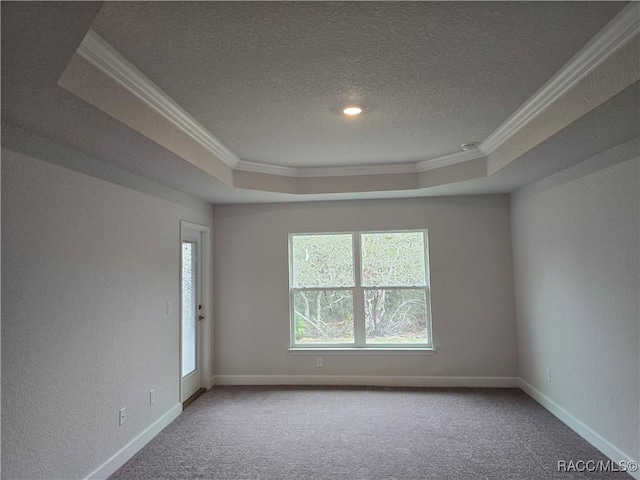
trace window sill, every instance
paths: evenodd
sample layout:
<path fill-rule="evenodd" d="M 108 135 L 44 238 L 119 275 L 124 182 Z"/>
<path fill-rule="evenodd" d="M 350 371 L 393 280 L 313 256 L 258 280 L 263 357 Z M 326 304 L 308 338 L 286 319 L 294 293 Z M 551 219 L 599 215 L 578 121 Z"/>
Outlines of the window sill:
<path fill-rule="evenodd" d="M 435 348 L 378 348 L 372 347 L 354 348 L 308 347 L 303 347 L 295 348 L 288 348 L 289 355 L 319 355 L 317 354 L 330 355 L 432 355 L 437 352 Z"/>

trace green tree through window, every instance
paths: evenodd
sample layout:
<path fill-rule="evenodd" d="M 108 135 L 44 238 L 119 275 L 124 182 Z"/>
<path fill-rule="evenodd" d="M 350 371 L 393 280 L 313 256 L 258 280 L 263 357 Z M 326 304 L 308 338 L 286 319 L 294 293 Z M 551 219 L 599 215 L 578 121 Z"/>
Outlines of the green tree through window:
<path fill-rule="evenodd" d="M 427 239 L 427 231 L 404 232 L 366 232 L 326 234 L 290 234 L 291 345 L 295 347 L 415 347 L 431 347 Z"/>

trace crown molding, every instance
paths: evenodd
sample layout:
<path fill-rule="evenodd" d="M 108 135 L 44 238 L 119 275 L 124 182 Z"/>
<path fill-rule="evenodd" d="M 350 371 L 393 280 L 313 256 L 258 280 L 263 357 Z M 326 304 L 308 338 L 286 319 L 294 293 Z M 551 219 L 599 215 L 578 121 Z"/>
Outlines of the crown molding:
<path fill-rule="evenodd" d="M 230 167 L 234 168 L 239 162 L 239 158 L 200 124 L 187 112 L 139 70 L 112 47 L 94 31 L 90 29 L 78 49 L 78 54 L 151 107 Z"/>
<path fill-rule="evenodd" d="M 481 150 L 477 150 L 457 152 L 452 154 L 412 163 L 383 164 L 379 165 L 355 166 L 313 167 L 289 167 L 242 160 L 236 165 L 236 170 L 248 172 L 299 178 L 380 175 L 415 173 L 423 172 L 480 158 L 486 156 Z"/>
<path fill-rule="evenodd" d="M 236 166 L 236 170 L 249 172 L 299 178 L 350 176 L 379 175 L 390 175 L 395 174 L 418 173 L 468 161 L 484 157 L 486 155 L 479 149 L 464 151 L 417 162 L 360 166 L 309 167 L 296 168 L 241 160 Z"/>
<path fill-rule="evenodd" d="M 325 177 L 348 176 L 384 175 L 412 173 L 416 173 L 416 167 L 415 163 L 397 163 L 393 164 L 387 164 L 359 166 L 323 167 L 308 167 L 298 169 L 297 176 L 301 178 L 310 177 Z"/>
<path fill-rule="evenodd" d="M 378 165 L 356 166 L 320 167 L 288 167 L 241 160 L 235 169 L 241 171 L 274 175 L 298 178 L 332 177 L 343 176 L 384 175 L 394 174 L 415 173 L 417 172 L 415 163 L 388 164 Z"/>
<path fill-rule="evenodd" d="M 568 91 L 587 76 L 608 58 L 640 32 L 640 3 L 632 1 L 622 10 L 546 83 L 531 97 L 504 123 L 485 139 L 480 145 L 480 149 L 487 155 L 494 151 Z"/>
<path fill-rule="evenodd" d="M 254 162 L 244 160 L 240 160 L 234 170 L 255 173 L 274 175 L 289 177 L 296 177 L 297 168 Z"/>
<path fill-rule="evenodd" d="M 483 157 L 486 155 L 479 149 L 471 150 L 458 152 L 451 154 L 431 159 L 421 161 L 416 163 L 416 172 L 422 172 L 460 163 Z"/>

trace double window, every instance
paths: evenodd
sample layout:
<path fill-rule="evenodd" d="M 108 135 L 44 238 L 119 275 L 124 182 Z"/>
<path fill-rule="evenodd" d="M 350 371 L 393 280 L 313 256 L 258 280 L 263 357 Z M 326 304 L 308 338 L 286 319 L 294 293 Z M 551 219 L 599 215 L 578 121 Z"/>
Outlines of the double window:
<path fill-rule="evenodd" d="M 427 231 L 364 232 L 315 234 L 289 234 L 290 274 L 291 345 L 295 348 L 432 348 L 428 263 Z"/>

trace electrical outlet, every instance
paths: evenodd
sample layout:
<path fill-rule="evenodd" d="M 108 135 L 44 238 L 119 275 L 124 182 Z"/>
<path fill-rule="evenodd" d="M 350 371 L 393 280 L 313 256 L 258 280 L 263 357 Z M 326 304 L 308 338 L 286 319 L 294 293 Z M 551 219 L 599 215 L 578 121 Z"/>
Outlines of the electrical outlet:
<path fill-rule="evenodd" d="M 322 367 L 323 365 L 323 361 L 322 357 L 317 357 L 316 359 L 316 363 L 317 367 Z"/>
<path fill-rule="evenodd" d="M 125 409 L 124 407 L 119 410 L 119 425 L 121 426 L 125 423 L 126 419 L 126 407 Z"/>
<path fill-rule="evenodd" d="M 551 382 L 552 380 L 552 370 L 548 368 L 546 371 L 546 378 L 548 382 Z"/>
<path fill-rule="evenodd" d="M 155 390 L 153 389 L 151 389 L 149 393 L 149 403 L 150 405 L 154 403 L 155 401 Z"/>

